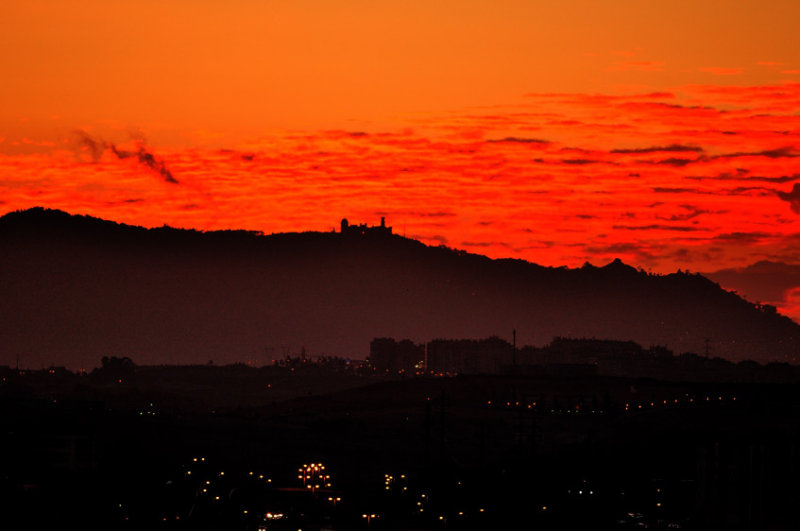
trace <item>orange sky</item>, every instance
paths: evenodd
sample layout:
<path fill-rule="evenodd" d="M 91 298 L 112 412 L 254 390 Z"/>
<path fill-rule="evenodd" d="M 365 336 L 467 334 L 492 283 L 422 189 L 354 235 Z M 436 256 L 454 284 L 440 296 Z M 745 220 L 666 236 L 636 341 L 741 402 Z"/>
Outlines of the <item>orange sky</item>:
<path fill-rule="evenodd" d="M 0 4 L 0 75 L 0 213 L 38 205 L 148 226 L 169 225 L 202 229 L 241 228 L 266 231 L 331 230 L 341 217 L 374 224 L 384 214 L 397 231 L 422 240 L 499 257 L 514 256 L 549 265 L 601 264 L 616 257 L 654 272 L 709 271 L 768 259 L 800 264 L 800 46 L 795 45 L 800 3 L 793 1 L 468 1 L 257 1 L 253 0 L 7 1 Z"/>

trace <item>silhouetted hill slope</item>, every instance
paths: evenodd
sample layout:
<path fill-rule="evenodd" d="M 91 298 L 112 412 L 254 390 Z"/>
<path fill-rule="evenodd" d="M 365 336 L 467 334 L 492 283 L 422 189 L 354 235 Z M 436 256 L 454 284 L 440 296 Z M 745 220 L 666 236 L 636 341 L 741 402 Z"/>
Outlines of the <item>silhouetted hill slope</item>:
<path fill-rule="evenodd" d="M 788 294 L 800 286 L 800 265 L 771 261 L 759 261 L 746 267 L 725 269 L 702 274 L 707 277 L 733 289 L 749 300 L 765 303 L 776 304 L 786 300 Z"/>
<path fill-rule="evenodd" d="M 519 260 L 497 260 L 445 248 L 435 248 L 397 236 L 356 236 L 333 233 L 295 233 L 266 236 L 244 231 L 199 232 L 166 228 L 146 229 L 43 209 L 33 209 L 0 217 L 0 363 L 12 364 L 18 355 L 22 366 L 98 364 L 103 355 L 128 356 L 140 364 L 254 361 L 263 365 L 305 347 L 311 356 L 323 354 L 365 358 L 372 337 L 388 336 L 422 341 L 434 338 L 477 338 L 498 335 L 508 338 L 516 327 L 520 344 L 549 342 L 554 335 L 632 340 L 644 345 L 662 344 L 677 352 L 704 352 L 707 337 L 712 355 L 763 361 L 793 359 L 800 345 L 800 326 L 787 318 L 763 311 L 701 276 L 684 274 L 652 276 L 616 261 L 604 267 L 549 268 Z"/>

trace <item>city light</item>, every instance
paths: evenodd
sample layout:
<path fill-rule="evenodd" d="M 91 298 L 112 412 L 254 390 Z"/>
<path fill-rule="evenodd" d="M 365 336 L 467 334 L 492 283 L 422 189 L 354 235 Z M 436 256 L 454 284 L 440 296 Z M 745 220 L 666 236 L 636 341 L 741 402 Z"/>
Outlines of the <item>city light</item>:
<path fill-rule="evenodd" d="M 297 478 L 302 481 L 304 487 L 314 493 L 321 487 L 330 488 L 332 484 L 330 483 L 331 476 L 325 473 L 325 466 L 321 463 L 313 463 L 309 464 L 303 464 L 298 470 L 298 474 Z"/>
<path fill-rule="evenodd" d="M 380 515 L 376 514 L 377 513 L 372 513 L 370 514 L 362 514 L 362 519 L 365 519 L 367 522 L 367 526 L 369 527 L 372 521 L 372 520 L 380 518 Z"/>

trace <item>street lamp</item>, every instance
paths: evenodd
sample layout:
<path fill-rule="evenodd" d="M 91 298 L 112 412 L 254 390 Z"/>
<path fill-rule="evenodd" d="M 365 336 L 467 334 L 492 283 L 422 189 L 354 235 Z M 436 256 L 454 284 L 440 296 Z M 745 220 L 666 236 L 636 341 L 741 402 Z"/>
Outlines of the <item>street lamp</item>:
<path fill-rule="evenodd" d="M 367 526 L 369 529 L 372 520 L 380 518 L 380 515 L 376 514 L 372 513 L 374 514 L 362 514 L 362 518 L 367 520 Z"/>
<path fill-rule="evenodd" d="M 331 502 L 334 508 L 336 507 L 337 503 L 341 501 L 341 497 L 328 497 L 328 501 Z"/>
<path fill-rule="evenodd" d="M 320 483 L 326 487 L 330 487 L 330 475 L 325 474 L 325 466 L 320 463 L 312 463 L 310 464 L 303 464 L 298 470 L 298 479 L 302 480 L 305 487 L 307 487 L 310 482 Z M 314 488 L 317 488 L 321 485 L 317 484 Z"/>

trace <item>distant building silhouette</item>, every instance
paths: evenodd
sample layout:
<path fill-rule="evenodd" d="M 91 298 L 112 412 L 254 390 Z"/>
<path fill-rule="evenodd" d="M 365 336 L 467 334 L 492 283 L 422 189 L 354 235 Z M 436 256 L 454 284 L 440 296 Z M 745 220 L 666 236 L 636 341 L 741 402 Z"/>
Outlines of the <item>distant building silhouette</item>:
<path fill-rule="evenodd" d="M 348 220 L 345 218 L 341 220 L 341 234 L 346 235 L 374 235 L 387 236 L 392 234 L 392 228 L 385 225 L 385 217 L 381 217 L 381 222 L 379 226 L 368 226 L 367 224 L 353 225 L 349 224 Z"/>
<path fill-rule="evenodd" d="M 437 339 L 423 344 L 416 344 L 406 339 L 397 342 L 391 338 L 374 338 L 370 345 L 370 362 L 378 371 L 414 374 L 488 374 L 499 373 L 503 366 L 510 364 L 512 356 L 512 345 L 496 336 L 485 339 L 477 340 L 462 339 L 458 340 Z"/>
<path fill-rule="evenodd" d="M 495 336 L 484 339 L 437 339 L 418 345 L 407 339 L 397 341 L 392 338 L 376 338 L 371 342 L 369 359 L 372 367 L 379 371 L 413 375 L 502 374 L 572 377 L 607 376 L 652 378 L 670 381 L 704 381 L 789 382 L 800 381 L 800 368 L 783 363 L 770 363 L 764 366 L 752 361 L 736 363 L 720 358 L 706 358 L 693 353 L 683 353 L 677 356 L 665 347 L 653 346 L 645 349 L 635 342 L 589 338 L 572 338 L 556 337 L 545 347 L 526 346 L 515 349 L 513 344 Z"/>
<path fill-rule="evenodd" d="M 382 372 L 395 372 L 413 374 L 424 369 L 425 345 L 418 345 L 407 339 L 398 342 L 391 338 L 376 338 L 371 341 L 369 359 L 375 369 Z"/>
<path fill-rule="evenodd" d="M 484 339 L 476 340 L 462 339 L 458 340 L 450 339 L 436 339 L 428 343 L 427 370 L 437 374 L 495 374 L 500 372 L 503 366 L 512 364 L 513 352 L 512 345 L 499 337 L 494 336 Z"/>

